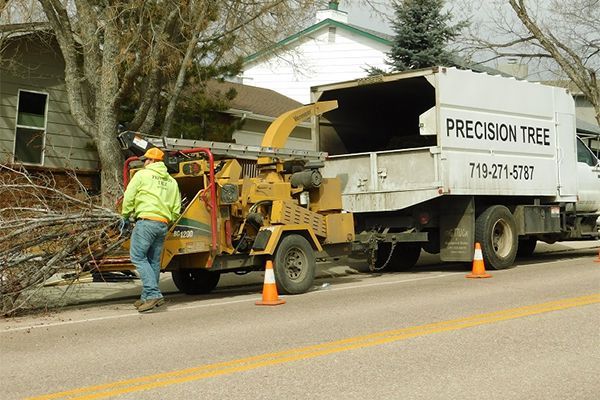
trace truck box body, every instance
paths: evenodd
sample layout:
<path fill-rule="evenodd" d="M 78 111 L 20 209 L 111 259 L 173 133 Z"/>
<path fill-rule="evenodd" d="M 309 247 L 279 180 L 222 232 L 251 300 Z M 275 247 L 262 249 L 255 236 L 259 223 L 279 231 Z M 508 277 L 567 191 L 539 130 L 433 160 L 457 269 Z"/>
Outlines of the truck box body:
<path fill-rule="evenodd" d="M 356 213 L 400 210 L 437 197 L 451 195 L 486 196 L 534 196 L 550 203 L 573 202 L 577 201 L 577 169 L 574 102 L 566 90 L 513 79 L 451 68 L 433 68 L 418 71 L 320 86 L 312 89 L 313 101 L 338 100 L 339 108 L 326 114 L 327 120 L 313 126 L 322 150 L 330 154 L 323 170 L 324 177 L 341 177 L 344 208 Z"/>

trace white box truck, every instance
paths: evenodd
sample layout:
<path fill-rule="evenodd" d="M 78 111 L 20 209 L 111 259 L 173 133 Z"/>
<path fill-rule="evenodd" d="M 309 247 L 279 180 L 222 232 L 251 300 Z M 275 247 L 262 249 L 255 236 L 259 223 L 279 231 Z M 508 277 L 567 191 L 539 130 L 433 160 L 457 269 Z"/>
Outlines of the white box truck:
<path fill-rule="evenodd" d="M 314 137 L 318 138 L 319 150 L 328 152 L 329 156 L 322 171 L 324 177 L 339 177 L 342 182 L 343 207 L 354 214 L 359 240 L 373 250 L 371 260 L 375 268 L 402 269 L 413 267 L 422 249 L 431 253 L 440 253 L 441 261 L 472 261 L 475 241 L 481 244 L 486 266 L 495 269 L 511 268 L 517 255 L 532 255 L 537 241 L 596 240 L 599 236 L 596 222 L 600 214 L 600 165 L 596 156 L 576 135 L 574 102 L 567 90 L 514 79 L 452 68 L 437 67 L 428 69 L 312 87 L 312 101 L 338 100 L 339 107 L 313 120 Z"/>

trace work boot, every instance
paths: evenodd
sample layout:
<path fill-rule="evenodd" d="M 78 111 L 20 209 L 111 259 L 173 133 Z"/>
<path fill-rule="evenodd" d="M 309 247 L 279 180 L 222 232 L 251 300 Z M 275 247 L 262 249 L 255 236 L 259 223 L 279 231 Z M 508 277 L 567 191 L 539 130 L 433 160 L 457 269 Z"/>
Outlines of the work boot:
<path fill-rule="evenodd" d="M 143 303 L 144 305 L 144 301 L 140 299 L 139 299 L 135 301 L 133 305 L 137 310 Z M 159 302 L 160 303 L 156 305 L 158 306 L 164 304 L 164 298 L 160 298 Z"/>
<path fill-rule="evenodd" d="M 152 299 L 148 299 L 144 302 L 137 308 L 140 313 L 149 311 L 164 304 L 164 298 L 160 298 Z"/>

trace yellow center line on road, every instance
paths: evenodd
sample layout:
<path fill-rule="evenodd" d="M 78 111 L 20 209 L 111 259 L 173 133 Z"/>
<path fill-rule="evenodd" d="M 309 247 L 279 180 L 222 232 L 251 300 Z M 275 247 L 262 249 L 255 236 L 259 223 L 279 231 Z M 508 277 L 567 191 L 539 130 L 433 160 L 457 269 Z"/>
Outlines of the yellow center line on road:
<path fill-rule="evenodd" d="M 135 378 L 101 385 L 86 387 L 30 398 L 30 400 L 55 399 L 93 399 L 111 397 L 128 393 L 164 387 L 177 384 L 246 371 L 269 366 L 318 357 L 331 354 L 389 343 L 421 336 L 457 330 L 561 310 L 587 305 L 600 303 L 600 293 L 591 295 L 554 301 L 471 316 L 467 317 L 387 331 L 304 347 L 219 363 L 203 365 L 191 368 Z"/>

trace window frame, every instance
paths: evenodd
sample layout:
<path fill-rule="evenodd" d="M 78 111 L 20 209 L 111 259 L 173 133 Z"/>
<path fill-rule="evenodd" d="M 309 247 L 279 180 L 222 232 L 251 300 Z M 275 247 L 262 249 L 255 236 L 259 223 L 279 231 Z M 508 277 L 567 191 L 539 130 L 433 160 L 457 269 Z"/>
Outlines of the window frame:
<path fill-rule="evenodd" d="M 335 26 L 330 26 L 328 29 L 328 43 L 334 43 L 336 42 L 337 30 Z"/>
<path fill-rule="evenodd" d="M 577 137 L 577 162 L 585 164 L 591 167 L 596 167 L 598 166 L 600 162 L 596 157 L 592 150 L 587 146 L 581 138 Z M 591 164 L 587 161 L 580 161 L 579 156 L 579 146 L 582 146 L 588 156 L 592 158 L 588 161 L 595 162 L 595 164 Z"/>
<path fill-rule="evenodd" d="M 50 97 L 48 92 L 24 89 L 18 89 L 15 119 L 15 123 L 13 147 L 12 155 L 13 163 L 18 163 L 26 165 L 43 166 L 45 161 L 45 150 L 47 133 L 49 101 Z M 44 110 L 44 124 L 43 128 L 19 124 L 19 114 L 20 98 L 22 92 L 32 93 L 34 94 L 45 95 L 46 98 Z M 43 130 L 42 145 L 40 161 L 39 163 L 29 162 L 16 159 L 17 133 L 19 128 L 34 130 Z"/>

